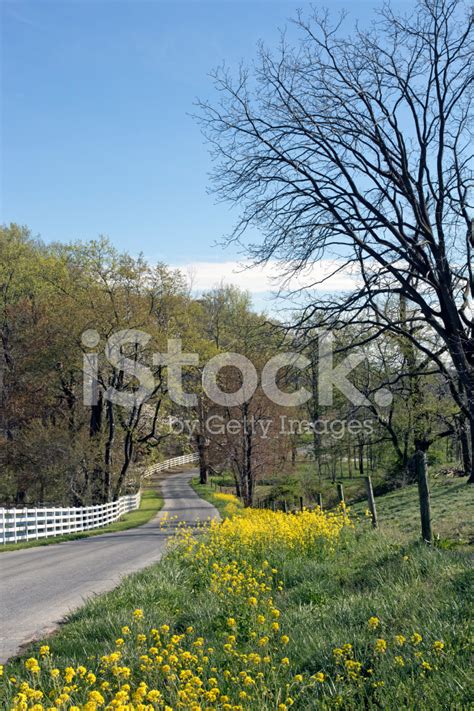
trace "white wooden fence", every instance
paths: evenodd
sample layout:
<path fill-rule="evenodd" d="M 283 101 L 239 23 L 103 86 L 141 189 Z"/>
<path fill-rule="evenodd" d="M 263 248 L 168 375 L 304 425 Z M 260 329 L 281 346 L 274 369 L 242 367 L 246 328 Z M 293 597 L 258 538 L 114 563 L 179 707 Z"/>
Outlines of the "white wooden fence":
<path fill-rule="evenodd" d="M 146 470 L 143 478 L 147 478 L 151 476 L 156 473 L 170 469 L 174 467 L 192 463 L 197 462 L 200 456 L 196 453 L 192 453 L 190 454 L 184 455 L 170 459 L 164 461 L 158 464 L 150 466 Z"/>
<path fill-rule="evenodd" d="M 117 520 L 124 514 L 136 509 L 140 506 L 141 495 L 139 491 L 136 495 L 121 496 L 118 500 L 105 504 L 82 507 L 16 508 L 8 509 L 0 508 L 0 544 L 14 543 L 67 534 L 75 533 L 105 526 Z"/>
<path fill-rule="evenodd" d="M 105 526 L 117 520 L 124 514 L 140 507 L 141 493 L 136 494 L 123 496 L 116 501 L 104 504 L 84 507 L 16 508 L 6 509 L 0 507 L 0 544 L 14 543 L 80 532 Z M 174 467 L 195 462 L 199 458 L 197 452 L 170 459 L 147 468 L 143 478 L 147 478 L 158 472 L 170 469 Z"/>

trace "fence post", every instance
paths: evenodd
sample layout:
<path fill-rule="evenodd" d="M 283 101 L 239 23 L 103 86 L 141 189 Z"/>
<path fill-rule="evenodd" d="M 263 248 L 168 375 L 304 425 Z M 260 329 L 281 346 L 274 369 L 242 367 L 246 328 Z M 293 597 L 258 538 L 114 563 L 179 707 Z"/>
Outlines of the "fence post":
<path fill-rule="evenodd" d="M 375 501 L 371 479 L 370 475 L 365 477 L 365 483 L 368 502 L 369 508 L 371 514 L 372 524 L 373 528 L 377 528 L 378 524 Z"/>
<path fill-rule="evenodd" d="M 432 543 L 433 537 L 431 523 L 430 497 L 427 471 L 426 454 L 423 450 L 418 450 L 415 454 L 415 462 L 418 484 L 420 507 L 420 512 L 422 532 L 422 537 L 425 542 Z"/>
<path fill-rule="evenodd" d="M 345 503 L 344 492 L 342 483 L 337 483 L 337 487 L 339 502 L 341 503 Z"/>

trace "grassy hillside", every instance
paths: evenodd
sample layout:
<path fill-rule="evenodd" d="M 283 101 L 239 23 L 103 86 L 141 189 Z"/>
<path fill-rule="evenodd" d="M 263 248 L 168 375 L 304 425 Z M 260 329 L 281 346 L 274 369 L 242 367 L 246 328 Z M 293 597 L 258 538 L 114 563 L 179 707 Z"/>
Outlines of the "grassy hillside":
<path fill-rule="evenodd" d="M 442 544 L 457 543 L 474 543 L 474 486 L 466 485 L 467 478 L 461 478 L 449 479 L 442 476 L 430 479 L 432 523 L 435 536 L 440 538 Z M 375 498 L 380 527 L 392 526 L 415 538 L 420 531 L 418 490 L 416 485 L 411 485 Z M 366 508 L 366 502 L 360 502 L 351 507 L 354 513 L 363 514 Z"/>

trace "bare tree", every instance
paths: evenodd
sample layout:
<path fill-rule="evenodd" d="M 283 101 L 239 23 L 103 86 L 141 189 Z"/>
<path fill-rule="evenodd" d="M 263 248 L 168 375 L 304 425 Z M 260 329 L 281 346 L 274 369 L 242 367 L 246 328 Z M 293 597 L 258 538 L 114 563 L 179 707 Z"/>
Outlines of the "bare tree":
<path fill-rule="evenodd" d="M 350 296 L 327 298 L 326 313 L 349 321 L 363 314 L 383 329 L 406 332 L 406 317 L 401 324 L 378 312 L 377 299 L 394 293 L 405 297 L 412 311 L 411 323 L 422 323 L 435 333 L 438 345 L 432 357 L 453 384 L 453 393 L 470 427 L 471 451 L 474 451 L 474 325 L 472 304 L 474 285 L 472 210 L 468 197 L 473 184 L 472 157 L 468 147 L 472 137 L 473 19 L 471 8 L 461 0 L 419 0 L 411 15 L 399 16 L 385 5 L 371 28 L 344 35 L 345 15 L 333 26 L 327 15 L 314 15 L 307 21 L 300 14 L 296 22 L 301 34 L 299 43 L 291 48 L 283 37 L 277 54 L 261 48 L 254 73 L 241 68 L 235 80 L 226 69 L 216 71 L 215 79 L 221 98 L 217 106 L 202 102 L 200 119 L 212 144 L 216 164 L 214 178 L 219 197 L 240 204 L 243 213 L 231 239 L 240 240 L 249 226 L 260 229 L 263 241 L 247 246 L 255 261 L 283 260 L 287 275 L 296 274 L 324 257 L 335 259 L 334 271 L 353 269 L 361 280 Z M 431 348 L 410 328 L 414 344 L 429 354 Z M 310 307 L 302 319 L 313 317 Z"/>

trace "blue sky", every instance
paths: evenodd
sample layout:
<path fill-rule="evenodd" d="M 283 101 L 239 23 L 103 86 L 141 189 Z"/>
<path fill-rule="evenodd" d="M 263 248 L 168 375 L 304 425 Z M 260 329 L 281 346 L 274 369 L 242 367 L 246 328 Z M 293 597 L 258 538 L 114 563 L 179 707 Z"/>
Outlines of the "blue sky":
<path fill-rule="evenodd" d="M 106 233 L 118 248 L 176 265 L 233 262 L 238 253 L 212 246 L 231 230 L 235 217 L 228 207 L 215 204 L 215 199 L 206 193 L 210 163 L 200 130 L 189 115 L 196 97 L 213 98 L 213 87 L 207 73 L 224 60 L 231 66 L 253 57 L 259 38 L 271 45 L 277 41 L 278 33 L 298 7 L 309 7 L 308 3 L 262 0 L 231 2 L 136 0 L 129 2 L 106 0 L 10 2 L 2 0 L 2 157 L 1 222 L 26 224 L 45 240 L 91 239 Z M 380 0 L 330 2 L 333 10 L 348 6 L 352 16 L 365 22 Z"/>

